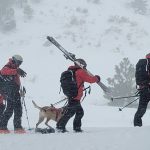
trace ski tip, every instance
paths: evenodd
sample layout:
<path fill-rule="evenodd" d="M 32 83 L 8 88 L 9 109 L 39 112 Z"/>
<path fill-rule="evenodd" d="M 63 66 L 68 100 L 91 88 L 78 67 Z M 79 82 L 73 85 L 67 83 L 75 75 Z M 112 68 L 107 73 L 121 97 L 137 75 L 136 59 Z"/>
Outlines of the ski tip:
<path fill-rule="evenodd" d="M 46 37 L 49 41 L 50 37 L 49 36 Z"/>
<path fill-rule="evenodd" d="M 47 36 L 47 38 L 50 42 L 53 38 L 53 37 Z"/>

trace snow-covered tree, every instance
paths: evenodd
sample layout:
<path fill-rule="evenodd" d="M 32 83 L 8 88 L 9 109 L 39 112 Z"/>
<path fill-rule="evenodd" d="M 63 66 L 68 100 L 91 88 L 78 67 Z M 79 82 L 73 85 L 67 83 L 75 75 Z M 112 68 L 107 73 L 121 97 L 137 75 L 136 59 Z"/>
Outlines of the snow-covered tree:
<path fill-rule="evenodd" d="M 116 73 L 113 78 L 109 78 L 107 79 L 109 86 L 110 84 L 109 88 L 111 89 L 113 98 L 114 97 L 125 96 L 135 95 L 133 94 L 136 92 L 135 75 L 135 69 L 133 64 L 131 64 L 128 58 L 123 58 L 123 59 L 120 63 L 120 64 L 115 66 L 115 71 Z M 105 95 L 104 96 L 104 97 L 110 100 L 109 105 L 120 106 L 126 105 L 125 104 L 130 102 L 134 98 L 123 99 L 119 99 L 115 100 L 112 102 L 109 96 Z"/>

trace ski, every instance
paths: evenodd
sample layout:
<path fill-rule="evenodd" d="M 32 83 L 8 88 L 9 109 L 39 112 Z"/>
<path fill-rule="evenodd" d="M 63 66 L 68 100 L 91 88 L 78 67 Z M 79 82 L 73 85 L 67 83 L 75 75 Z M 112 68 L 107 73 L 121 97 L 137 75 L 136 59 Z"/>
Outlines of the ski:
<path fill-rule="evenodd" d="M 37 128 L 34 130 L 35 132 L 36 133 L 46 134 L 55 133 L 55 129 L 53 128 Z"/>
<path fill-rule="evenodd" d="M 8 130 L 2 130 L 4 131 L 0 130 L 0 135 L 5 134 L 48 134 L 55 133 L 55 129 L 53 128 L 34 128 L 30 129 L 26 129 L 22 131 Z"/>
<path fill-rule="evenodd" d="M 17 130 L 19 131 L 15 130 L 0 130 L 0 135 L 3 134 L 23 134 L 30 133 L 30 131 L 28 130 Z"/>
<path fill-rule="evenodd" d="M 82 64 L 81 64 L 77 61 L 76 60 L 75 55 L 69 52 L 60 45 L 53 37 L 47 36 L 47 40 L 48 40 L 53 44 L 60 50 L 61 50 L 65 57 L 65 58 L 70 60 L 77 64 L 77 65 L 87 72 L 91 75 L 93 76 L 93 74 L 86 69 L 83 68 Z M 110 93 L 110 89 L 104 84 L 101 82 L 99 82 L 97 83 L 106 94 Z"/>

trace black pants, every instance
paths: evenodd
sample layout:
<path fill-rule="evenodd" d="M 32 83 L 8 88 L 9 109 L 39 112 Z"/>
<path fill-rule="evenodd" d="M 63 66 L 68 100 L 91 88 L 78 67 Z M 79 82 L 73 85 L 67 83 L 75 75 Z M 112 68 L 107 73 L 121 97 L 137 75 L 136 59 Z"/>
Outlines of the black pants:
<path fill-rule="evenodd" d="M 140 91 L 140 95 L 139 104 L 136 114 L 135 112 L 134 121 L 134 126 L 142 126 L 142 118 L 146 111 L 148 103 L 149 103 L 150 99 L 150 89 L 149 88 L 145 88 L 141 90 Z"/>
<path fill-rule="evenodd" d="M 13 121 L 14 125 L 14 129 L 18 129 L 23 127 L 21 125 L 22 109 L 21 100 L 19 92 L 19 87 L 15 86 L 10 86 L 10 87 L 6 89 L 4 87 L 4 93 L 6 94 L 5 98 L 6 96 L 6 104 L 7 102 L 5 110 L 2 115 L 0 119 L 0 128 L 3 129 L 7 129 L 7 126 L 8 122 L 14 112 L 14 119 Z"/>
<path fill-rule="evenodd" d="M 84 114 L 84 111 L 79 101 L 72 99 L 73 100 L 69 100 L 69 102 L 67 106 L 63 116 L 59 121 L 57 124 L 57 128 L 60 129 L 65 129 L 65 127 L 70 118 L 73 117 L 74 114 L 75 116 L 73 123 L 73 129 L 76 130 L 80 129 L 82 124 L 81 121 L 82 118 Z"/>

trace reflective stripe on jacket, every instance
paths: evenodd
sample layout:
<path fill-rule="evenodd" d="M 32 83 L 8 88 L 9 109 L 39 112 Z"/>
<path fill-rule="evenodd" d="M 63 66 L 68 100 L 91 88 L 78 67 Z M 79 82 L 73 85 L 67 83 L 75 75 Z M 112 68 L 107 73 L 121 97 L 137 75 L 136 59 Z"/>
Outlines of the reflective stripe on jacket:
<path fill-rule="evenodd" d="M 0 75 L 13 76 L 13 80 L 16 84 L 20 86 L 20 77 L 18 73 L 17 72 L 18 66 L 13 63 L 11 58 L 10 60 L 9 58 L 9 62 L 2 68 L 0 72 L 2 74 Z"/>

